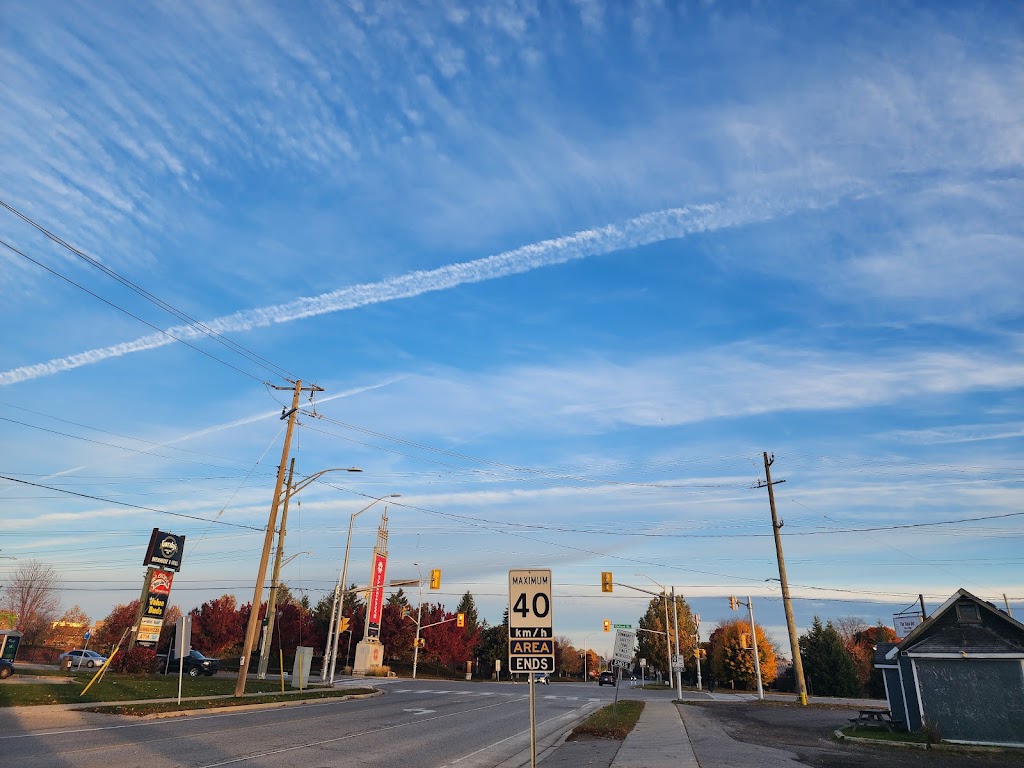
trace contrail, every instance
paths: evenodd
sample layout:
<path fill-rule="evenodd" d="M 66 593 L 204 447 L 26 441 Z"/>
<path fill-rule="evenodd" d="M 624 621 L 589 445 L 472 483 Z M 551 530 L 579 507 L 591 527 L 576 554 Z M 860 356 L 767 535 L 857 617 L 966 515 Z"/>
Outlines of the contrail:
<path fill-rule="evenodd" d="M 717 204 L 696 205 L 647 213 L 619 224 L 579 231 L 570 235 L 538 242 L 488 257 L 410 273 L 381 281 L 345 287 L 313 297 L 304 297 L 279 305 L 240 311 L 203 323 L 218 333 L 244 332 L 274 324 L 406 298 L 523 273 L 536 269 L 691 235 L 768 220 L 797 207 L 778 203 L 748 202 L 728 207 Z M 95 349 L 0 373 L 0 387 L 59 373 L 106 360 L 171 344 L 175 340 L 163 334 L 151 334 L 132 341 Z M 193 326 L 171 326 L 166 332 L 177 339 L 192 340 L 206 335 Z M 821 207 L 804 201 L 800 207 Z"/>

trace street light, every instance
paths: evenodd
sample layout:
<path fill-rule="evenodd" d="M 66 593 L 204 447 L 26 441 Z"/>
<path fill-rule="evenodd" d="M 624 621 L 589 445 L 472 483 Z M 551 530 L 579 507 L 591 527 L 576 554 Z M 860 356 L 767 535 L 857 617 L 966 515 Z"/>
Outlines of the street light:
<path fill-rule="evenodd" d="M 282 508 L 281 523 L 278 536 L 278 543 L 273 570 L 267 611 L 264 622 L 264 630 L 257 674 L 258 679 L 265 679 L 269 662 L 274 625 L 276 617 L 276 602 L 281 568 L 297 555 L 282 560 L 286 533 L 287 515 L 291 498 L 327 473 L 340 471 L 351 472 L 362 472 L 357 468 L 331 468 L 319 471 L 303 479 L 298 483 L 293 483 L 295 459 L 292 457 Z"/>
<path fill-rule="evenodd" d="M 422 587 L 423 583 L 421 570 L 419 563 L 413 563 L 417 568 L 418 575 L 419 593 L 417 614 L 416 627 L 416 632 L 414 644 L 414 656 L 412 672 L 412 678 L 416 679 L 417 673 L 418 655 L 422 615 Z"/>
<path fill-rule="evenodd" d="M 340 617 L 340 610 L 343 610 L 343 603 L 340 604 L 343 586 L 347 578 L 347 570 L 354 523 L 356 517 L 370 509 L 373 505 L 382 500 L 390 498 L 398 498 L 402 495 L 395 493 L 376 498 L 368 505 L 351 515 L 348 530 L 343 566 L 340 572 L 334 595 L 331 618 L 324 654 L 324 661 L 322 665 L 321 682 L 326 682 L 328 675 L 326 660 L 329 654 L 330 658 L 329 674 L 331 683 L 333 686 L 340 635 L 337 626 L 337 621 Z"/>
<path fill-rule="evenodd" d="M 589 676 L 589 650 L 587 647 L 589 638 L 593 633 L 585 635 L 584 640 L 583 659 L 584 657 L 584 675 L 583 679 L 585 683 Z"/>

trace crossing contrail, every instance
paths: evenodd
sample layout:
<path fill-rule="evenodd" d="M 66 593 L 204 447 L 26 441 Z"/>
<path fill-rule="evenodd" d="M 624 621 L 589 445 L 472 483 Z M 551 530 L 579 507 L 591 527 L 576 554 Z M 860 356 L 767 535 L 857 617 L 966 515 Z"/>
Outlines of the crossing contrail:
<path fill-rule="evenodd" d="M 302 297 L 286 303 L 241 311 L 202 323 L 219 334 L 243 332 L 280 323 L 406 298 L 528 272 L 536 269 L 695 234 L 765 221 L 797 208 L 820 207 L 820 203 L 799 205 L 748 201 L 730 205 L 706 204 L 667 209 L 646 213 L 618 224 L 584 230 L 562 237 L 541 241 L 488 257 L 447 265 L 431 270 L 419 270 L 385 280 L 340 288 L 312 297 Z M 167 328 L 167 334 L 155 333 L 130 341 L 77 353 L 45 362 L 16 368 L 0 373 L 0 387 L 72 370 L 113 358 L 166 346 L 177 340 L 193 340 L 207 335 L 193 326 L 180 325 Z"/>

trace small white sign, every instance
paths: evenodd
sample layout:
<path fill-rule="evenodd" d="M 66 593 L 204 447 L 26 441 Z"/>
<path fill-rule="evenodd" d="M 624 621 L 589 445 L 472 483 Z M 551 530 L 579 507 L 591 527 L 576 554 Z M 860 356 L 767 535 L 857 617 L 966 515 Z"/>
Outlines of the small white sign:
<path fill-rule="evenodd" d="M 629 664 L 633 656 L 636 639 L 636 633 L 629 630 L 617 629 L 616 631 L 613 657 L 615 661 L 621 664 Z"/>
<path fill-rule="evenodd" d="M 894 627 L 896 634 L 899 638 L 906 638 L 922 621 L 920 614 L 906 614 L 904 615 L 894 615 Z"/>

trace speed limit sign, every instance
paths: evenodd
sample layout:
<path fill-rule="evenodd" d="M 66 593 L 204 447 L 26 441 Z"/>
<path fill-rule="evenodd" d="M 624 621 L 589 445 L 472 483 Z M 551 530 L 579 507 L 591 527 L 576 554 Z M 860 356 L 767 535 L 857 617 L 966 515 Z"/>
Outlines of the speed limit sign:
<path fill-rule="evenodd" d="M 514 673 L 545 672 L 554 673 L 554 650 L 551 593 L 551 571 L 547 569 L 509 570 L 509 651 L 510 671 Z"/>

